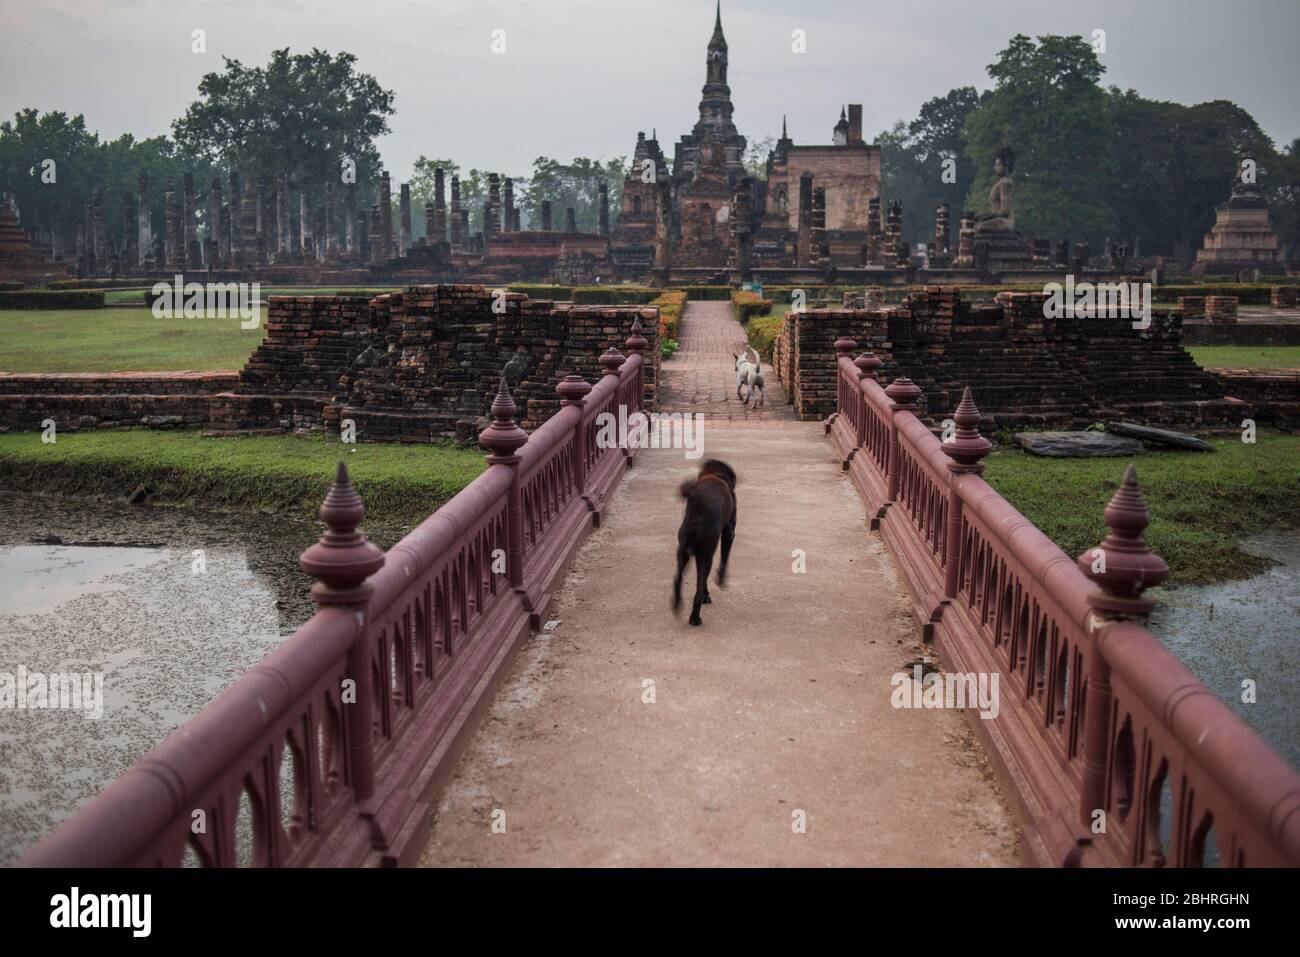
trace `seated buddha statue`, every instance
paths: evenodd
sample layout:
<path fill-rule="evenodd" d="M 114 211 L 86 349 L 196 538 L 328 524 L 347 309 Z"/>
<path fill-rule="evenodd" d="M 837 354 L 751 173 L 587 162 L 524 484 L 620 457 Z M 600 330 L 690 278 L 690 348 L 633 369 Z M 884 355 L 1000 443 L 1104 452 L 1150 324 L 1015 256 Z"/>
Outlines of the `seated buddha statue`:
<path fill-rule="evenodd" d="M 1015 154 L 1010 146 L 1002 146 L 995 159 L 995 174 L 997 178 L 989 193 L 989 211 L 976 215 L 976 231 L 981 233 L 994 232 L 1010 232 L 1015 230 L 1014 203 L 1014 181 L 1013 177 Z"/>

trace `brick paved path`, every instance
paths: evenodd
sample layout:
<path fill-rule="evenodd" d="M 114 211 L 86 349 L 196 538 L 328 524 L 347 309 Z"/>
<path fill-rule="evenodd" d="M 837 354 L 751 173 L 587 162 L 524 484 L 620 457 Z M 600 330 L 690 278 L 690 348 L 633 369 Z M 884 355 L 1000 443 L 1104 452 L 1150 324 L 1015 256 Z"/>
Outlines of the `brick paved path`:
<path fill-rule="evenodd" d="M 739 472 L 737 536 L 726 589 L 714 586 L 702 627 L 692 628 L 668 610 L 676 534 L 683 507 L 676 488 L 699 467 L 677 450 L 643 450 L 622 481 L 601 524 L 576 555 L 549 614 L 555 626 L 532 637 L 521 651 L 435 809 L 425 866 L 566 865 L 1015 865 L 1018 859 L 1013 818 L 963 717 L 954 711 L 894 709 L 891 677 L 923 652 L 904 588 L 879 538 L 866 532 L 865 511 L 818 424 L 793 421 L 778 382 L 768 378 L 768 408 L 744 413 L 735 398 L 731 356 L 745 340 L 726 303 L 690 303 L 683 320 L 683 349 L 666 365 L 661 402 L 669 410 L 705 413 L 704 456 L 726 459 Z M 795 572 L 795 549 L 806 557 L 806 571 Z M 685 579 L 687 600 L 694 587 L 693 570 Z"/>
<path fill-rule="evenodd" d="M 661 365 L 659 406 L 662 411 L 689 411 L 702 414 L 711 420 L 726 420 L 732 423 L 795 419 L 784 389 L 767 360 L 762 363 L 765 382 L 765 402 L 756 409 L 736 398 L 734 354 L 742 353 L 748 344 L 744 331 L 735 319 L 729 302 L 702 301 L 688 303 L 682 317 L 679 335 L 681 350 Z"/>

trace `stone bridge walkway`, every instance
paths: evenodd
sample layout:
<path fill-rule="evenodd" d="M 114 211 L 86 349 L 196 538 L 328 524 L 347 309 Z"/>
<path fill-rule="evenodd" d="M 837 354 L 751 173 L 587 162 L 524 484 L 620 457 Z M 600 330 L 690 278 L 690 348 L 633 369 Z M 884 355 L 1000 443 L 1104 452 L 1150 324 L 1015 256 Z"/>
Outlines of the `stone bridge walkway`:
<path fill-rule="evenodd" d="M 817 423 L 795 422 L 773 373 L 768 371 L 768 407 L 744 412 L 735 396 L 731 356 L 746 340 L 727 303 L 690 303 L 683 318 L 682 350 L 662 368 L 663 409 L 705 414 L 704 455 L 729 461 L 738 472 L 738 527 L 727 588 L 713 588 L 703 627 L 692 628 L 668 610 L 676 534 L 683 507 L 676 488 L 699 466 L 680 451 L 644 450 L 617 490 L 603 524 L 580 549 L 551 610 L 552 630 L 538 634 L 523 648 L 437 806 L 424 865 L 1017 865 L 1015 826 L 990 768 L 958 712 L 893 709 L 890 678 L 923 653 L 903 589 L 881 541 L 866 531 L 864 509 Z M 806 554 L 806 572 L 793 571 L 795 549 Z M 688 570 L 683 597 L 693 590 L 693 572 Z"/>

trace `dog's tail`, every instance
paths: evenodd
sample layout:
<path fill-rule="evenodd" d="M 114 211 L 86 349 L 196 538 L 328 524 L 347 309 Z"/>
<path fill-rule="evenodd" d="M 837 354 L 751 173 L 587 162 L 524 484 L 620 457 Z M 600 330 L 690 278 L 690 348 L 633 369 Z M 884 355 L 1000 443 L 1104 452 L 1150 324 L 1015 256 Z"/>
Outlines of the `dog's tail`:
<path fill-rule="evenodd" d="M 760 372 L 761 370 L 761 358 L 759 352 L 751 346 L 746 346 L 746 357 L 752 352 L 754 357 L 753 364 Z"/>

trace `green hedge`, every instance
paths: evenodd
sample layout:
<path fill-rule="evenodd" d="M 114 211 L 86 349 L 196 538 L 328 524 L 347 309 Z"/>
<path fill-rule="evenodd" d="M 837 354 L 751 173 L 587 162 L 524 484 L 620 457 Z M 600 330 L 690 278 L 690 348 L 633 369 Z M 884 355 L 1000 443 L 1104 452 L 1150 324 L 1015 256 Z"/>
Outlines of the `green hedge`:
<path fill-rule="evenodd" d="M 1271 301 L 1271 287 L 1280 283 L 1224 283 L 1168 284 L 1153 287 L 1154 302 L 1175 304 L 1179 298 L 1186 296 L 1236 296 L 1242 305 L 1268 305 Z M 763 292 L 764 297 L 778 303 L 787 304 L 791 303 L 793 290 L 802 288 L 809 302 L 829 299 L 833 301 L 841 300 L 844 292 L 864 289 L 867 284 L 826 286 L 809 284 L 800 286 L 784 285 L 765 285 Z M 994 285 L 955 285 L 964 301 L 990 301 L 1000 292 L 1042 292 L 1043 284 L 1009 283 Z M 925 290 L 923 285 L 901 286 L 885 286 L 884 290 L 886 302 L 899 303 L 909 294 Z M 1061 281 L 1059 275 L 1044 278 L 1044 283 Z"/>
<path fill-rule="evenodd" d="M 0 292 L 8 292 L 21 290 L 25 288 L 25 283 L 18 281 L 7 281 L 3 282 L 0 282 Z"/>
<path fill-rule="evenodd" d="M 610 285 L 573 287 L 572 292 L 572 301 L 579 304 L 647 305 L 661 294 L 663 290 L 641 287 Z"/>
<path fill-rule="evenodd" d="M 1154 288 L 1154 301 L 1174 303 L 1181 297 L 1206 296 L 1237 296 L 1240 305 L 1271 305 L 1271 285 L 1223 283 L 1218 284 L 1184 285 L 1162 285 Z"/>
<path fill-rule="evenodd" d="M 772 352 L 775 341 L 779 337 L 784 326 L 784 317 L 776 315 L 765 315 L 752 318 L 746 326 L 746 333 L 749 343 L 758 353 L 762 359 L 768 362 L 772 362 Z"/>
<path fill-rule="evenodd" d="M 53 280 L 46 285 L 49 290 L 79 290 L 102 289 L 138 288 L 151 285 L 151 281 L 146 278 L 124 279 L 75 279 Z"/>
<path fill-rule="evenodd" d="M 103 308 L 105 304 L 105 295 L 103 291 L 70 290 L 64 291 L 30 290 L 24 291 L 0 292 L 0 309 L 54 310 L 61 309 L 94 309 Z"/>
<path fill-rule="evenodd" d="M 572 297 L 572 287 L 568 286 L 541 284 L 528 284 L 512 284 L 507 287 L 508 291 L 526 294 L 532 299 L 539 299 L 557 301 L 569 301 Z"/>
<path fill-rule="evenodd" d="M 734 291 L 731 296 L 732 308 L 737 320 L 742 326 L 747 324 L 752 318 L 769 314 L 772 310 L 775 303 L 770 300 L 762 298 L 755 293 L 747 291 Z"/>
<path fill-rule="evenodd" d="M 729 286 L 687 285 L 676 288 L 687 293 L 687 299 L 697 301 L 729 301 L 733 289 Z"/>

